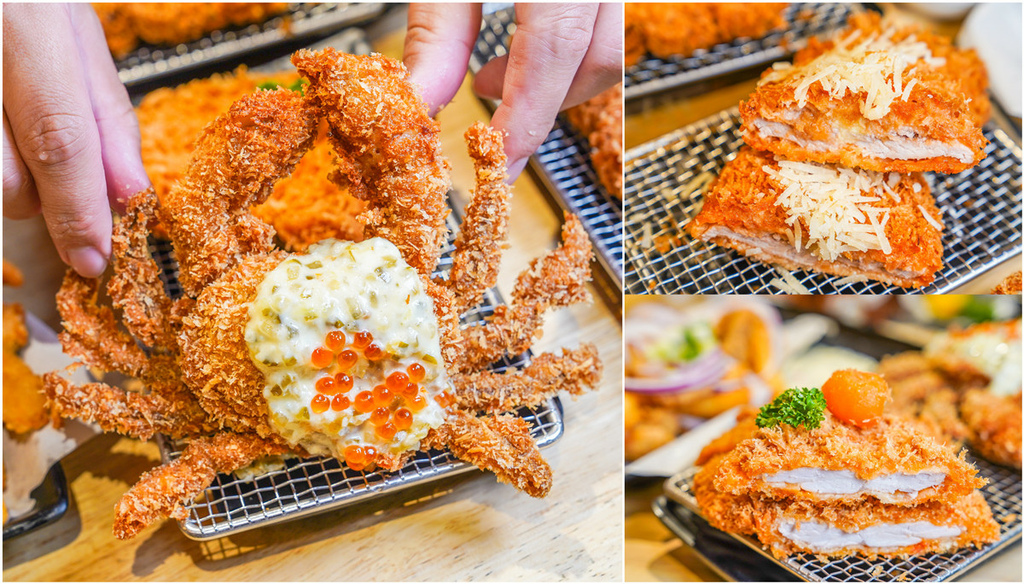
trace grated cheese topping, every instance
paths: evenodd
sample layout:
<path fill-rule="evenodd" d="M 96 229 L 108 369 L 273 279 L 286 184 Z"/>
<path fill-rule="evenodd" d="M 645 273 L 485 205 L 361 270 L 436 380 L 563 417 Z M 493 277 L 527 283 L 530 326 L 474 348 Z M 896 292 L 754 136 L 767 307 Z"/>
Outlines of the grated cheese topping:
<path fill-rule="evenodd" d="M 898 42 L 891 40 L 896 28 L 890 27 L 881 33 L 860 40 L 861 31 L 857 30 L 838 42 L 834 48 L 824 53 L 802 67 L 776 66 L 759 84 L 781 81 L 793 76 L 800 80 L 794 95 L 801 109 L 806 105 L 809 90 L 816 82 L 828 93 L 831 99 L 842 99 L 848 91 L 854 94 L 865 94 L 860 106 L 861 115 L 870 121 L 886 116 L 895 100 L 906 101 L 918 81 L 914 78 L 904 84 L 920 63 L 933 67 L 943 66 L 946 59 L 933 57 L 927 44 L 912 35 Z"/>
<path fill-rule="evenodd" d="M 889 254 L 892 250 L 884 229 L 890 217 L 890 209 L 885 203 L 899 201 L 899 195 L 892 189 L 901 179 L 897 173 L 881 173 L 807 162 L 779 161 L 777 170 L 768 165 L 762 166 L 769 178 L 781 191 L 775 202 L 787 211 L 787 223 L 791 228 L 791 242 L 799 250 L 804 248 L 827 261 L 833 261 L 845 252 L 862 251 L 877 249 Z"/>

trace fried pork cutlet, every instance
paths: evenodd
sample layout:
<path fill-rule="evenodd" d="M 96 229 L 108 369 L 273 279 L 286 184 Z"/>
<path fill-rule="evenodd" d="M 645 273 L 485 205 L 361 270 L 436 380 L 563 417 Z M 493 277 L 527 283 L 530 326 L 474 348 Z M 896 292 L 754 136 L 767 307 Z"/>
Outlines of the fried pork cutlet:
<path fill-rule="evenodd" d="M 940 213 L 935 206 L 927 183 L 920 174 L 875 173 L 824 165 L 777 160 L 773 155 L 744 147 L 710 186 L 700 213 L 687 226 L 692 238 L 729 247 L 754 259 L 792 269 L 806 269 L 842 276 L 860 276 L 905 287 L 919 287 L 929 284 L 942 264 Z"/>
<path fill-rule="evenodd" d="M 789 160 L 831 163 L 883 172 L 939 171 L 952 174 L 974 166 L 983 158 L 986 141 L 980 131 L 989 114 L 986 70 L 974 50 L 958 50 L 948 40 L 910 26 L 895 27 L 872 12 L 851 16 L 849 28 L 834 41 L 816 42 L 797 54 L 793 65 L 779 64 L 765 72 L 754 93 L 740 105 L 745 143 L 759 150 L 767 150 Z"/>
<path fill-rule="evenodd" d="M 618 198 L 622 198 L 622 84 L 620 83 L 586 102 L 570 109 L 566 113 L 569 120 L 587 139 L 591 147 L 591 160 L 599 179 L 609 193 Z"/>
<path fill-rule="evenodd" d="M 263 21 L 288 9 L 288 3 L 93 3 L 93 7 L 99 18 L 111 53 L 117 58 L 123 58 L 141 43 L 160 45 L 169 45 L 196 40 L 213 31 L 230 26 L 240 26 Z"/>
<path fill-rule="evenodd" d="M 227 111 L 234 102 L 262 87 L 278 84 L 290 87 L 297 86 L 299 76 L 295 71 L 276 74 L 252 74 L 243 66 L 228 74 L 217 74 L 172 88 L 161 88 L 146 95 L 136 110 L 140 128 L 143 163 L 159 198 L 164 201 L 171 188 L 181 177 L 193 153 L 196 141 L 205 126 Z M 311 150 L 300 160 L 291 174 L 278 181 L 267 201 L 252 208 L 253 214 L 274 227 L 285 248 L 291 251 L 304 251 L 310 244 L 329 238 L 357 241 L 363 240 L 363 226 L 356 216 L 365 209 L 365 204 L 352 196 L 348 190 L 328 178 L 335 167 L 336 154 L 326 139 L 326 127 L 322 126 Z"/>
<path fill-rule="evenodd" d="M 769 31 L 783 26 L 785 22 L 782 14 L 789 3 L 626 3 L 625 9 L 626 51 L 626 66 L 634 65 L 647 51 L 658 58 L 677 56 L 687 57 L 700 49 L 709 49 L 719 43 L 730 42 L 738 38 L 760 38 Z"/>
<path fill-rule="evenodd" d="M 714 478 L 715 489 L 724 493 L 757 497 L 784 498 L 829 504 L 867 500 L 891 504 L 917 504 L 929 501 L 951 502 L 984 485 L 984 481 L 976 476 L 976 469 L 965 460 L 963 453 L 955 455 L 951 447 L 924 434 L 916 425 L 896 416 L 883 416 L 868 428 L 859 428 L 841 423 L 829 413 L 818 428 L 811 430 L 783 425 L 758 430 L 752 439 L 744 441 L 724 455 Z"/>

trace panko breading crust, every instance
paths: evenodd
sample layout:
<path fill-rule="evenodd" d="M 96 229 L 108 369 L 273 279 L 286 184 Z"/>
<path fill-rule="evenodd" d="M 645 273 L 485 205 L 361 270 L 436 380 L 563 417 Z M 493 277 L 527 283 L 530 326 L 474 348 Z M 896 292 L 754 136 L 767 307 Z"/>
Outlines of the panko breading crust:
<path fill-rule="evenodd" d="M 960 415 L 972 433 L 971 446 L 977 450 L 986 458 L 1000 464 L 1020 469 L 1022 461 L 1022 396 L 1020 392 L 1011 396 L 999 396 L 985 390 L 970 390 L 964 395 L 960 405 Z"/>
<path fill-rule="evenodd" d="M 590 157 L 595 171 L 600 181 L 612 196 L 622 199 L 622 119 L 623 113 L 621 83 L 587 101 L 566 111 L 569 120 L 587 139 L 591 148 Z"/>
<path fill-rule="evenodd" d="M 952 46 L 949 40 L 912 27 L 902 27 L 893 34 L 893 40 L 898 41 L 912 35 L 927 44 L 933 56 L 945 59 L 945 65 L 935 67 L 919 62 L 905 72 L 903 77 L 904 87 L 913 80 L 917 82 L 906 100 L 895 99 L 888 114 L 870 121 L 862 116 L 859 106 L 867 94 L 847 92 L 842 99 L 833 99 L 818 81 L 810 86 L 805 106 L 800 108 L 794 94 L 800 81 L 792 75 L 777 81 L 765 80 L 776 73 L 771 68 L 764 73 L 762 82 L 751 96 L 740 105 L 745 143 L 759 150 L 767 150 L 789 160 L 833 163 L 879 171 L 913 172 L 918 171 L 959 172 L 975 165 L 983 158 L 986 141 L 980 129 L 988 117 L 990 106 L 987 95 L 987 72 L 974 50 L 962 51 Z M 920 159 L 879 157 L 866 152 L 853 139 L 836 144 L 837 130 L 846 130 L 882 140 L 892 137 L 907 137 L 908 130 L 912 130 L 911 138 L 926 138 L 947 144 L 959 142 L 974 152 L 974 159 L 966 163 L 953 156 L 936 156 Z M 865 13 L 851 16 L 849 28 L 837 38 L 844 38 L 856 30 L 863 38 L 883 31 L 885 25 L 877 14 Z M 832 144 L 829 148 L 813 149 L 790 139 L 765 135 L 754 125 L 759 119 L 787 126 L 799 139 Z M 811 45 L 796 55 L 792 71 L 796 72 L 801 67 L 834 46 L 834 41 L 812 41 Z"/>
<path fill-rule="evenodd" d="M 885 415 L 869 428 L 857 429 L 840 423 L 828 413 L 818 429 L 808 430 L 784 425 L 758 430 L 754 437 L 741 443 L 723 457 L 714 480 L 715 489 L 727 494 L 793 498 L 817 502 L 832 500 L 797 488 L 787 488 L 767 483 L 761 479 L 764 475 L 800 468 L 852 471 L 858 479 L 867 480 L 896 473 L 942 472 L 947 475 L 941 486 L 924 489 L 905 503 L 914 504 L 932 500 L 951 502 L 986 484 L 984 480 L 976 476 L 976 469 L 966 460 L 963 450 L 958 454 L 949 446 L 923 434 L 917 426 L 896 416 Z M 853 501 L 873 496 L 867 494 L 855 496 Z"/>
<path fill-rule="evenodd" d="M 920 287 L 933 281 L 935 272 L 942 267 L 941 233 L 923 217 L 920 205 L 934 218 L 942 217 L 940 211 L 936 208 L 927 183 L 920 174 L 905 175 L 893 188 L 900 196 L 900 202 L 882 201 L 877 205 L 888 205 L 892 214 L 884 230 L 892 249 L 890 255 L 878 250 L 844 253 L 837 261 L 829 262 L 807 252 L 802 254 L 798 262 L 792 255 L 777 255 L 755 246 L 726 235 L 715 235 L 717 228 L 724 228 L 739 234 L 759 239 L 768 238 L 792 246 L 788 233 L 787 212 L 776 200 L 782 191 L 762 168 L 767 165 L 778 170 L 778 161 L 771 155 L 745 146 L 710 185 L 700 212 L 686 227 L 694 239 L 708 241 L 734 249 L 758 260 L 780 265 L 787 269 L 807 269 L 843 276 L 868 275 L 872 278 L 902 286 Z M 810 232 L 806 223 L 800 219 L 803 234 Z M 916 184 L 921 186 L 916 193 L 912 186 Z"/>

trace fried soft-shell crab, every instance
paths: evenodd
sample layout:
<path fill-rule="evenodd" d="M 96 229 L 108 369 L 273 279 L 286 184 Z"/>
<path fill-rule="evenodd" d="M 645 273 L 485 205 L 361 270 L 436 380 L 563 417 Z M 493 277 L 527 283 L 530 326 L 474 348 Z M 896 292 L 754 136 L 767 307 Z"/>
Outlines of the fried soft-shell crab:
<path fill-rule="evenodd" d="M 147 440 L 156 433 L 190 440 L 181 457 L 144 474 L 117 504 L 114 535 L 125 540 L 161 517 L 186 518 L 188 504 L 222 472 L 230 472 L 265 456 L 284 453 L 331 455 L 355 469 L 399 469 L 417 449 L 443 448 L 535 497 L 548 494 L 552 475 L 522 419 L 501 412 L 538 404 L 561 390 L 577 395 L 598 382 L 602 367 L 593 345 L 538 356 L 524 369 L 498 374 L 486 370 L 489 363 L 526 350 L 540 334 L 541 317 L 547 309 L 587 301 L 591 245 L 577 217 L 567 214 L 560 247 L 535 261 L 517 280 L 511 300 L 482 325 L 460 327 L 459 316 L 481 301 L 484 291 L 494 285 L 507 228 L 510 198 L 501 133 L 478 123 L 466 133 L 478 183 L 456 240 L 453 263 L 446 279 L 431 279 L 445 239 L 449 164 L 440 151 L 437 129 L 400 63 L 382 56 L 351 56 L 328 49 L 322 52 L 298 51 L 292 61 L 309 82 L 303 95 L 286 89 L 260 91 L 240 100 L 202 132 L 184 176 L 162 202 L 149 190 L 135 195 L 114 225 L 113 272 L 106 289 L 116 310 L 96 304 L 100 282 L 68 272 L 58 297 L 64 350 L 88 366 L 140 378 L 146 390 L 133 393 L 101 383 L 74 386 L 58 373 L 45 377 L 46 392 L 57 414 L 97 422 L 102 428 Z M 339 159 L 338 177 L 368 204 L 364 242 L 324 241 L 300 256 L 275 249 L 273 229 L 252 215 L 248 208 L 265 200 L 280 177 L 287 175 L 312 143 L 320 120 L 326 118 Z M 157 220 L 166 228 L 176 255 L 183 295 L 174 300 L 167 295 L 146 243 Z"/>

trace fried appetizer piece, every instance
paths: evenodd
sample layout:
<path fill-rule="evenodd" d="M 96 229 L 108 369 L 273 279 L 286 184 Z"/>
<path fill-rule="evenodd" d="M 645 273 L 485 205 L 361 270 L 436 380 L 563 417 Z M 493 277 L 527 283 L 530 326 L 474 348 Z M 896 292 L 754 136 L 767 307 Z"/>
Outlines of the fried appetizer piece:
<path fill-rule="evenodd" d="M 21 286 L 23 282 L 23 274 L 17 266 L 3 258 L 3 285 Z"/>
<path fill-rule="evenodd" d="M 877 14 L 869 13 L 851 16 L 850 27 L 831 42 L 815 42 L 797 55 L 792 66 L 780 62 L 764 73 L 755 92 L 740 105 L 745 143 L 757 149 L 770 151 L 789 160 L 839 164 L 882 172 L 935 171 L 955 174 L 973 166 L 983 159 L 985 142 L 981 129 L 989 114 L 986 68 L 973 50 L 958 50 L 948 40 L 910 26 L 898 28 L 881 20 Z"/>
<path fill-rule="evenodd" d="M 920 174 L 875 173 L 832 166 L 776 160 L 775 156 L 744 147 L 711 184 L 700 212 L 687 227 L 693 239 L 726 246 L 757 260 L 791 269 L 805 269 L 842 276 L 860 276 L 908 288 L 928 285 L 942 265 L 941 216 L 931 196 L 929 186 Z"/>
<path fill-rule="evenodd" d="M 892 415 L 884 415 L 871 425 L 862 428 L 841 423 L 827 412 L 824 421 L 814 430 L 786 425 L 759 429 L 752 438 L 741 443 L 725 455 L 716 473 L 715 488 L 723 493 L 832 503 L 870 500 L 890 504 L 917 504 L 929 501 L 953 501 L 984 485 L 984 481 L 976 476 L 976 469 L 949 446 L 927 435 L 913 423 Z"/>
<path fill-rule="evenodd" d="M 600 181 L 610 194 L 618 198 L 622 197 L 622 85 L 621 83 L 586 102 L 570 109 L 566 113 L 569 120 L 582 134 L 586 136 L 591 148 L 591 161 Z"/>
<path fill-rule="evenodd" d="M 1002 322 L 988 322 L 974 325 L 962 330 L 951 330 L 932 339 L 925 348 L 924 354 L 939 371 L 962 387 L 986 387 L 995 395 L 1010 396 L 1020 392 L 1022 384 L 1022 368 L 1021 319 Z"/>
<path fill-rule="evenodd" d="M 964 422 L 972 432 L 971 445 L 985 458 L 999 464 L 1020 469 L 1022 465 L 1022 392 L 1012 396 L 999 396 L 984 390 L 972 390 L 965 394 L 960 406 L 960 413 Z"/>
<path fill-rule="evenodd" d="M 45 426 L 49 418 L 45 395 L 42 390 L 42 381 L 17 354 L 28 342 L 28 331 L 24 321 L 24 310 L 20 304 L 3 304 L 3 424 L 12 433 L 27 433 Z"/>
<path fill-rule="evenodd" d="M 161 45 L 172 45 L 198 39 L 211 32 L 229 26 L 240 26 L 263 21 L 288 9 L 288 3 L 92 3 L 102 25 L 109 49 L 115 58 L 123 58 L 141 43 Z"/>
<path fill-rule="evenodd" d="M 990 292 L 993 294 L 1006 295 L 1022 294 L 1022 272 L 1018 271 L 1010 275 Z"/>
<path fill-rule="evenodd" d="M 659 58 L 678 56 L 687 57 L 699 49 L 709 49 L 715 45 L 744 37 L 757 38 L 764 36 L 768 31 L 781 27 L 786 23 L 782 13 L 789 3 L 627 3 L 625 7 L 626 51 L 626 66 L 634 65 L 646 51 Z"/>

